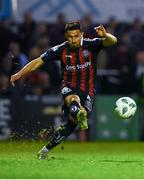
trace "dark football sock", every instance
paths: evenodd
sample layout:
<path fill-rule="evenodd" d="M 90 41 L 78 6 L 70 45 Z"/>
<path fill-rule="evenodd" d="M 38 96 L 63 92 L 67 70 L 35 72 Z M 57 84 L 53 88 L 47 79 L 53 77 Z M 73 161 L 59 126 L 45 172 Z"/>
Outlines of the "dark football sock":
<path fill-rule="evenodd" d="M 46 146 L 47 149 L 50 150 L 52 149 L 59 144 L 65 139 L 73 132 L 77 125 L 78 124 L 73 123 L 72 121 L 68 120 L 65 124 L 59 127 L 59 128 L 55 133 L 53 138 L 52 139 Z"/>

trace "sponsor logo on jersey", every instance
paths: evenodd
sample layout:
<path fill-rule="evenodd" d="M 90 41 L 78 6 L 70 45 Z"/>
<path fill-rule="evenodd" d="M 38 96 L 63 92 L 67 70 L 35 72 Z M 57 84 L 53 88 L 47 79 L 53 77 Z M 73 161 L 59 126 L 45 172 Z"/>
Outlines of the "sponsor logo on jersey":
<path fill-rule="evenodd" d="M 66 65 L 66 67 L 65 67 L 67 71 L 72 72 L 80 71 L 80 70 L 89 68 L 91 64 L 91 62 L 86 62 L 83 64 L 77 64 L 76 66 L 72 66 Z"/>

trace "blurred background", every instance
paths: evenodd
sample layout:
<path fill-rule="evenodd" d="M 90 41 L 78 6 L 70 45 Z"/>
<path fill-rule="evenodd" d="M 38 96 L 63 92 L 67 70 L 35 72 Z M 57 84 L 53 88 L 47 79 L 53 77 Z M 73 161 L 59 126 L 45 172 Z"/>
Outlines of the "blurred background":
<path fill-rule="evenodd" d="M 50 0 L 0 0 L 0 140 L 15 139 L 17 140 L 22 139 L 47 140 L 53 135 L 54 131 L 60 124 L 64 123 L 61 113 L 60 78 L 60 63 L 51 62 L 37 71 L 19 80 L 13 88 L 9 81 L 10 76 L 18 71 L 28 62 L 42 54 L 49 48 L 65 41 L 64 32 L 64 26 L 66 22 L 74 20 L 79 20 L 82 24 L 84 28 L 84 37 L 95 38 L 96 34 L 93 28 L 102 23 L 106 28 L 108 32 L 114 34 L 118 39 L 118 45 L 101 51 L 97 60 L 97 94 L 92 115 L 89 120 L 89 131 L 80 131 L 78 127 L 76 130 L 68 139 L 72 141 L 144 141 L 144 0 Z M 114 113 L 115 101 L 122 96 L 130 96 L 136 100 L 138 108 L 136 115 L 132 119 L 124 120 L 119 119 Z"/>

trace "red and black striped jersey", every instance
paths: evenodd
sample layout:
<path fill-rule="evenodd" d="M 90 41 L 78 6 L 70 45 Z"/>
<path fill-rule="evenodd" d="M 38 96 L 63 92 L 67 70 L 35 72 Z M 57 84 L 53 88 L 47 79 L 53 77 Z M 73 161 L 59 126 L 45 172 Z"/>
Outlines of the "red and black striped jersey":
<path fill-rule="evenodd" d="M 97 55 L 99 52 L 103 47 L 102 38 L 96 38 L 92 39 L 83 39 L 83 43 L 82 43 L 81 47 L 80 47 L 76 49 L 71 49 L 68 44 L 69 43 L 65 42 L 59 45 L 53 47 L 48 50 L 48 51 L 41 55 L 42 60 L 43 60 L 45 64 L 47 61 L 57 60 L 61 62 L 62 80 L 62 86 L 66 86 L 80 90 L 89 95 L 92 96 L 95 94 L 96 84 L 96 61 Z"/>

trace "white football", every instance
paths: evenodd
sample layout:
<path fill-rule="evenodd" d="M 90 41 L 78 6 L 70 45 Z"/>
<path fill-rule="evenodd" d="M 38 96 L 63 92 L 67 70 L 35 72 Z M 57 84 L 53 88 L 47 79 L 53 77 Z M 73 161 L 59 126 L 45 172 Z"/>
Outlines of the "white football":
<path fill-rule="evenodd" d="M 116 102 L 116 105 L 115 110 L 118 115 L 122 118 L 124 119 L 128 119 L 135 115 L 137 107 L 137 106 L 135 102 L 132 98 L 128 97 L 123 97 L 119 98 Z"/>

